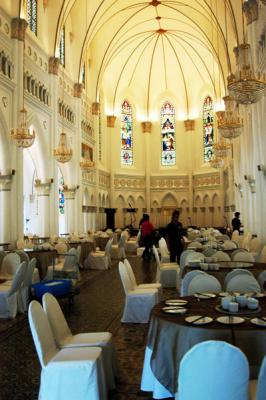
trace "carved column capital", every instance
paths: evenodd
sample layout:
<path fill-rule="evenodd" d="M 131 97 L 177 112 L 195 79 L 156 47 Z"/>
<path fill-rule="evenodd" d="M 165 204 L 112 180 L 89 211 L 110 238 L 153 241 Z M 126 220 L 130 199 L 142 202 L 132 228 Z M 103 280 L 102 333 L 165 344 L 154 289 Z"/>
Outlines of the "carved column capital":
<path fill-rule="evenodd" d="M 110 115 L 108 115 L 107 118 L 107 127 L 110 128 L 114 128 L 116 119 L 116 116 Z"/>
<path fill-rule="evenodd" d="M 245 14 L 247 22 L 247 24 L 250 24 L 254 21 L 258 19 L 258 1 L 256 0 L 247 0 L 249 1 L 245 1 L 243 5 L 243 10 Z"/>
<path fill-rule="evenodd" d="M 74 97 L 80 98 L 82 97 L 83 89 L 84 87 L 82 83 L 75 83 L 74 86 Z"/>
<path fill-rule="evenodd" d="M 26 40 L 25 39 L 25 34 L 28 24 L 26 20 L 25 19 L 17 18 L 13 18 L 11 22 L 11 37 L 12 39 L 16 39 L 22 41 Z"/>
<path fill-rule="evenodd" d="M 92 114 L 95 115 L 99 115 L 100 109 L 100 103 L 98 102 L 93 102 L 92 105 Z"/>
<path fill-rule="evenodd" d="M 151 133 L 152 126 L 152 122 L 148 121 L 144 121 L 142 122 L 141 123 L 142 133 Z"/>
<path fill-rule="evenodd" d="M 184 121 L 185 131 L 193 131 L 195 128 L 195 120 L 188 119 Z"/>
<path fill-rule="evenodd" d="M 54 75 L 58 75 L 59 66 L 60 62 L 59 58 L 55 57 L 50 57 L 49 60 L 49 73 Z"/>

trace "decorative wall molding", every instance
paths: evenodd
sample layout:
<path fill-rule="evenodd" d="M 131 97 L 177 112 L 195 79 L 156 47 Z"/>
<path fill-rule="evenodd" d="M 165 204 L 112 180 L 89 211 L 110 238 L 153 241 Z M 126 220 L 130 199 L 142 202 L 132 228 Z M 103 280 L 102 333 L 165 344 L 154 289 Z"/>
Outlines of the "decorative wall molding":
<path fill-rule="evenodd" d="M 106 189 L 110 188 L 110 174 L 108 173 L 106 173 L 102 171 L 100 171 L 99 174 L 99 187 Z"/>
<path fill-rule="evenodd" d="M 86 120 L 82 120 L 81 123 L 81 129 L 86 136 L 86 133 L 89 137 L 90 138 L 94 138 L 94 129 L 90 122 Z"/>
<path fill-rule="evenodd" d="M 16 39 L 20 41 L 24 41 L 25 39 L 25 34 L 28 24 L 26 20 L 25 19 L 17 18 L 13 18 L 11 22 L 11 37 L 12 39 Z"/>
<path fill-rule="evenodd" d="M 46 105 L 50 106 L 50 101 L 51 97 L 49 92 L 47 88 L 43 83 L 27 71 L 24 74 L 24 87 L 27 92 L 33 96 Z"/>
<path fill-rule="evenodd" d="M 58 101 L 58 111 L 59 115 L 66 119 L 71 123 L 74 124 L 75 122 L 75 116 L 74 112 L 69 105 L 68 105 L 59 98 Z"/>
<path fill-rule="evenodd" d="M 12 80 L 13 80 L 14 76 L 14 65 L 10 58 L 10 56 L 6 54 L 4 50 L 3 49 L 0 53 L 0 72 L 7 77 Z"/>
<path fill-rule="evenodd" d="M 122 189 L 126 190 L 129 189 L 134 190 L 144 189 L 146 185 L 145 177 L 134 176 L 130 177 L 130 176 L 119 175 L 115 175 L 114 182 L 115 191 L 116 190 Z"/>
<path fill-rule="evenodd" d="M 160 176 L 161 177 L 157 176 L 155 177 L 151 177 L 151 181 L 150 186 L 151 186 L 151 190 L 158 189 L 160 190 L 165 189 L 178 189 L 183 188 L 187 190 L 189 186 L 189 180 L 188 176 L 173 177 L 169 176 L 164 177 Z"/>
<path fill-rule="evenodd" d="M 94 186 L 96 182 L 96 177 L 95 170 L 91 171 L 82 170 L 82 184 L 85 186 Z"/>
<path fill-rule="evenodd" d="M 194 176 L 193 177 L 193 187 L 196 188 L 202 188 L 214 186 L 216 187 L 220 185 L 221 184 L 220 179 L 220 175 L 219 173 L 215 173 L 213 174 L 210 173 L 202 175 Z"/>

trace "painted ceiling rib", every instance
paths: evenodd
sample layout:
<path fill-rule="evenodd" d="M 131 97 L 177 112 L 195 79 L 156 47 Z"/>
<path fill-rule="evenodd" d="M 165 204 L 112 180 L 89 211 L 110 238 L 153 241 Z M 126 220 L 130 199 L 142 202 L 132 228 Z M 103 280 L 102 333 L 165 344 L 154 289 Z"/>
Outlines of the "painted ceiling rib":
<path fill-rule="evenodd" d="M 153 48 L 151 59 L 149 71 L 148 83 L 147 94 L 147 104 L 146 109 L 147 115 L 147 119 L 149 122 L 149 107 L 150 93 L 150 89 L 151 79 L 153 63 L 154 59 L 155 49 L 156 49 L 159 38 L 160 35 L 158 35 L 156 39 L 156 41 Z"/>

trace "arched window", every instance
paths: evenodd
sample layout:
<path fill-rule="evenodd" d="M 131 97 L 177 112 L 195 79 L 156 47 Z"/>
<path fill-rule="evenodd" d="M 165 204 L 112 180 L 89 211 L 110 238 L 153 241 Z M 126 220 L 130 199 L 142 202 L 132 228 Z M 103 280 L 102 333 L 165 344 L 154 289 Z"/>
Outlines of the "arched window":
<path fill-rule="evenodd" d="M 29 25 L 30 30 L 36 35 L 37 35 L 37 0 L 27 0 L 27 21 Z"/>
<path fill-rule="evenodd" d="M 65 212 L 65 206 L 64 189 L 64 181 L 62 176 L 59 180 L 59 212 L 60 214 L 64 214 Z"/>
<path fill-rule="evenodd" d="M 213 102 L 211 97 L 207 96 L 204 101 L 203 106 L 203 140 L 204 158 L 204 162 L 209 162 L 211 159 L 213 155 L 214 133 L 214 117 Z"/>
<path fill-rule="evenodd" d="M 161 109 L 161 164 L 164 166 L 170 166 L 176 164 L 176 152 L 175 129 L 175 111 L 174 107 L 171 103 L 167 101 L 163 105 Z"/>
<path fill-rule="evenodd" d="M 121 134 L 120 132 L 121 140 L 121 164 L 124 165 L 132 165 L 133 163 L 133 159 L 132 126 L 132 108 L 128 101 L 124 100 L 122 104 L 121 113 Z"/>
<path fill-rule="evenodd" d="M 59 58 L 60 62 L 64 67 L 65 65 L 65 26 L 61 32 L 60 36 L 59 49 Z"/>

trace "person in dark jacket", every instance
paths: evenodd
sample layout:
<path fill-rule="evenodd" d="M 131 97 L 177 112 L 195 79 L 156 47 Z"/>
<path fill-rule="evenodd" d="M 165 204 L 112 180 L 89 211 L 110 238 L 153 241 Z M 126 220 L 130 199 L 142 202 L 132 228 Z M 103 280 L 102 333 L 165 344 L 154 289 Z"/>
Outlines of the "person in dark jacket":
<path fill-rule="evenodd" d="M 183 248 L 182 226 L 182 225 L 180 221 L 179 220 L 179 212 L 178 210 L 174 210 L 172 214 L 172 218 L 171 222 L 167 225 L 167 240 L 170 253 L 170 262 L 175 262 L 177 261 L 179 263 L 181 252 L 182 254 Z"/>
<path fill-rule="evenodd" d="M 235 212 L 234 217 L 232 220 L 232 231 L 236 231 L 235 230 L 239 231 L 240 234 L 240 228 L 242 225 L 240 219 L 240 214 L 239 212 Z"/>

